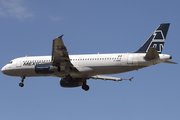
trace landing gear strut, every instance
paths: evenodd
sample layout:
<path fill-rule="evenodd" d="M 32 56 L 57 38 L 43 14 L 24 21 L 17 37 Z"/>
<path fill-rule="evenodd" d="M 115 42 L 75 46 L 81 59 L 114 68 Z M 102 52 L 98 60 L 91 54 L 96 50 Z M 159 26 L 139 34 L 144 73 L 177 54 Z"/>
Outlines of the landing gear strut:
<path fill-rule="evenodd" d="M 86 83 L 86 80 L 84 83 L 83 81 L 82 89 L 86 91 L 90 90 L 89 89 L 89 87 Z"/>
<path fill-rule="evenodd" d="M 25 77 L 25 76 L 20 77 L 22 78 L 21 81 L 21 83 L 19 83 L 19 86 L 22 87 L 24 86 L 24 82 L 23 84 Z"/>

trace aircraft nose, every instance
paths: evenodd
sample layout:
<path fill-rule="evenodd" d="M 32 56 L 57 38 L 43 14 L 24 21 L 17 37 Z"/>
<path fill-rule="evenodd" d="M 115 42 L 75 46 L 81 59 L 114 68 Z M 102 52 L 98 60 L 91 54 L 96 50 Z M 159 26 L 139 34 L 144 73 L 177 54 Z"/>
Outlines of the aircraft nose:
<path fill-rule="evenodd" d="M 1 70 L 2 73 L 5 74 L 5 65 Z"/>
<path fill-rule="evenodd" d="M 7 70 L 5 65 L 1 70 L 1 71 L 3 74 L 7 74 Z"/>

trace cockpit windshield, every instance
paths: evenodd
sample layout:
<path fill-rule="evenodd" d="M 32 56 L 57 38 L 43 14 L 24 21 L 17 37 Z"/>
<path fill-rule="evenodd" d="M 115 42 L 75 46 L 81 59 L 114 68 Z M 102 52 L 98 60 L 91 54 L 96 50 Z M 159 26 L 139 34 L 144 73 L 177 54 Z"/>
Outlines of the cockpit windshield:
<path fill-rule="evenodd" d="M 12 61 L 11 61 L 7 64 L 12 64 L 14 62 Z"/>

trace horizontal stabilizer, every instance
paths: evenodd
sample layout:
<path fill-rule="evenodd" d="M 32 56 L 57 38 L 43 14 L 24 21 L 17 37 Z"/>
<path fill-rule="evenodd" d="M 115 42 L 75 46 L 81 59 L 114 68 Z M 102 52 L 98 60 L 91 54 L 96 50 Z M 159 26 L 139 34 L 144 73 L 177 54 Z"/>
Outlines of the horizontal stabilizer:
<path fill-rule="evenodd" d="M 146 54 L 145 59 L 148 60 L 152 60 L 160 57 L 159 56 L 159 55 L 156 48 L 149 48 L 148 52 Z"/>
<path fill-rule="evenodd" d="M 115 77 L 103 76 L 98 75 L 94 76 L 91 76 L 91 78 L 96 79 L 109 80 L 116 81 L 129 80 L 132 82 L 133 77 L 129 79 L 123 78 L 119 78 Z"/>
<path fill-rule="evenodd" d="M 170 61 L 165 61 L 164 63 L 176 64 L 178 64 L 178 63 Z"/>

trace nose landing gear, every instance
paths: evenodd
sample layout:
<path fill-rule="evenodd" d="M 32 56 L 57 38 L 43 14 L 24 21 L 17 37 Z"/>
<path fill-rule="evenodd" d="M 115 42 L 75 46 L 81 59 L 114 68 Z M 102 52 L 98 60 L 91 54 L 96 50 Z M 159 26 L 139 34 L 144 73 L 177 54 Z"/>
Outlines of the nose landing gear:
<path fill-rule="evenodd" d="M 22 78 L 20 83 L 19 84 L 20 87 L 23 87 L 24 86 L 24 82 L 23 84 L 25 77 L 25 76 L 20 77 Z"/>

